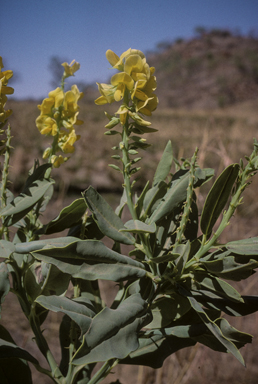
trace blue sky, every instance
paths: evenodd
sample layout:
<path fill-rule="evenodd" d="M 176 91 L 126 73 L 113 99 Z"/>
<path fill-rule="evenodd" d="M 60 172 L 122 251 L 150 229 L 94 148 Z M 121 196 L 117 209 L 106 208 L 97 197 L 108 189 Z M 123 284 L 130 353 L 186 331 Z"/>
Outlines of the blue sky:
<path fill-rule="evenodd" d="M 193 37 L 196 26 L 202 26 L 208 28 L 226 28 L 234 31 L 238 29 L 241 33 L 246 35 L 253 29 L 258 35 L 258 0 L 132 0 L 128 1 L 108 0 L 1 0 L 0 44 L 1 50 L 0 54 L 4 60 L 5 69 L 11 69 L 18 74 L 17 80 L 13 83 L 16 98 L 39 98 L 46 97 L 51 88 L 51 75 L 49 68 L 50 56 L 57 56 L 80 62 L 81 68 L 76 74 L 74 81 L 84 81 L 88 83 L 106 81 L 113 73 L 109 70 L 110 66 L 105 57 L 106 50 L 111 49 L 119 55 L 130 47 L 142 50 L 144 53 L 154 49 L 159 42 L 166 41 L 173 41 L 179 37 L 187 39 Z"/>

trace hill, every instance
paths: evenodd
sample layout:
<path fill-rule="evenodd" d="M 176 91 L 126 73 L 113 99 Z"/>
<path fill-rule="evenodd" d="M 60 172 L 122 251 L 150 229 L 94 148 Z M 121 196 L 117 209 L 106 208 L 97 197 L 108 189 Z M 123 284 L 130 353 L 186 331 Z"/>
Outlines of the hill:
<path fill-rule="evenodd" d="M 203 31 L 198 36 L 188 41 L 179 39 L 172 43 L 161 43 L 157 46 L 157 50 L 148 54 L 148 62 L 156 68 L 156 76 L 158 80 L 158 86 L 157 91 L 162 107 L 201 109 L 210 109 L 232 105 L 241 102 L 257 98 L 258 96 L 258 39 L 255 37 L 247 37 L 236 35 L 228 31 L 219 30 Z"/>

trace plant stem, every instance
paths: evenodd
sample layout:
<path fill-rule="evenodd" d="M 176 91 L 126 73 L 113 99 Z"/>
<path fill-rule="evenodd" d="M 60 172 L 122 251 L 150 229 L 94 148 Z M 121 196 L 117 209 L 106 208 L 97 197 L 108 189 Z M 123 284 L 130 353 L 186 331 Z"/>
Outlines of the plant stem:
<path fill-rule="evenodd" d="M 138 217 L 135 208 L 132 196 L 132 188 L 130 180 L 130 172 L 131 162 L 129 156 L 129 136 L 128 117 L 124 126 L 123 125 L 122 140 L 122 144 L 121 148 L 122 152 L 123 174 L 124 182 L 124 187 L 126 192 L 127 200 L 127 204 L 133 220 L 138 220 Z M 140 232 L 139 237 L 143 246 L 145 254 L 146 254 L 149 260 L 152 259 L 152 253 L 149 246 L 148 235 L 142 234 Z M 157 267 L 155 263 L 150 263 L 150 267 L 154 276 L 157 272 Z"/>
<path fill-rule="evenodd" d="M 51 376 L 55 382 L 59 384 L 63 384 L 65 383 L 64 378 L 57 364 L 51 351 L 50 350 L 45 338 L 44 337 L 41 331 L 39 323 L 34 312 L 35 312 L 35 308 L 32 308 L 32 310 L 29 318 L 30 322 L 31 329 L 32 329 L 35 336 L 36 342 L 41 352 L 47 360 L 51 370 Z"/>
<path fill-rule="evenodd" d="M 132 197 L 132 190 L 130 180 L 130 164 L 131 166 L 129 155 L 128 153 L 129 149 L 129 140 L 128 123 L 128 119 L 123 127 L 122 138 L 122 155 L 123 169 L 124 187 L 126 191 L 127 200 L 127 204 L 132 217 L 135 221 L 138 218 L 135 209 Z"/>
<path fill-rule="evenodd" d="M 77 335 L 76 328 L 76 324 L 72 319 L 71 321 L 70 334 L 69 357 L 69 361 L 71 362 L 76 351 L 76 345 Z M 68 381 L 69 384 L 73 378 L 74 374 L 74 365 L 70 363 L 68 369 L 67 375 L 66 377 Z M 75 279 L 74 290 L 74 298 L 76 298 L 80 296 L 80 287 L 79 280 L 77 279 Z"/>
<path fill-rule="evenodd" d="M 111 359 L 105 362 L 100 369 L 92 378 L 88 383 L 89 384 L 97 384 L 105 378 L 114 367 L 118 364 L 119 360 L 114 358 L 115 359 Z"/>
<path fill-rule="evenodd" d="M 7 187 L 8 177 L 9 166 L 10 156 L 11 144 L 10 146 L 11 138 L 11 127 L 9 123 L 6 132 L 7 139 L 5 149 L 5 155 L 2 174 L 2 178 L 1 193 L 0 200 L 1 208 L 5 208 L 7 201 L 7 195 L 6 191 Z M 4 237 L 5 240 L 9 240 L 9 230 L 7 226 L 6 228 L 2 222 L 2 227 L 0 230 L 0 238 Z"/>

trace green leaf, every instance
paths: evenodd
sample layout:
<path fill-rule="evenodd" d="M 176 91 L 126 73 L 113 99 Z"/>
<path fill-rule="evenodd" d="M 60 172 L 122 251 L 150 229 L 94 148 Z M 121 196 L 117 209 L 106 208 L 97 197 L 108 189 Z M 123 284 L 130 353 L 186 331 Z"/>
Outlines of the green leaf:
<path fill-rule="evenodd" d="M 225 247 L 233 253 L 235 254 L 247 256 L 251 255 L 252 256 L 257 256 L 258 254 L 258 237 L 254 237 L 252 238 L 251 238 L 235 241 L 230 242 L 226 244 L 225 243 Z"/>
<path fill-rule="evenodd" d="M 196 298 L 197 301 L 204 305 L 208 308 L 214 308 L 220 311 L 222 311 L 228 315 L 233 316 L 243 316 L 248 315 L 257 311 L 258 311 L 258 296 L 242 296 L 244 302 L 234 302 L 226 298 L 219 297 L 215 295 L 211 297 L 210 293 L 203 290 L 196 292 L 192 291 L 192 295 Z"/>
<path fill-rule="evenodd" d="M 0 240 L 0 257 L 3 258 L 9 258 L 10 255 L 14 252 L 15 248 L 14 244 L 12 242 L 4 240 Z"/>
<path fill-rule="evenodd" d="M 124 208 L 127 203 L 127 198 L 126 191 L 127 190 L 123 189 L 123 193 L 121 197 L 120 202 L 115 211 L 115 214 L 121 218 L 122 213 Z"/>
<path fill-rule="evenodd" d="M 143 322 L 143 319 L 135 319 L 132 323 L 127 325 L 123 327 L 113 336 L 104 341 L 91 350 L 88 354 L 80 358 L 73 360 L 73 364 L 89 364 L 97 362 L 104 362 L 108 360 L 113 358 L 122 359 L 129 355 L 133 351 L 139 347 L 138 338 L 138 334 Z"/>
<path fill-rule="evenodd" d="M 33 363 L 34 364 L 38 364 L 38 361 L 28 352 L 24 349 L 11 342 L 0 339 L 0 359 L 13 358 L 17 358 L 25 360 Z"/>
<path fill-rule="evenodd" d="M 64 315 L 60 324 L 59 331 L 59 336 L 61 351 L 61 360 L 59 368 L 63 375 L 65 376 L 67 375 L 70 357 L 69 355 L 70 353 L 69 348 L 71 340 L 70 341 L 71 320 L 67 315 Z"/>
<path fill-rule="evenodd" d="M 162 200 L 167 191 L 167 184 L 163 181 L 161 181 L 153 187 L 147 191 L 143 201 L 143 207 L 144 213 L 141 218 L 144 222 L 146 218 L 151 215 L 158 205 Z"/>
<path fill-rule="evenodd" d="M 133 278 L 139 278 L 145 276 L 146 272 L 143 265 L 127 256 L 122 255 L 106 247 L 102 242 L 95 240 L 78 240 L 75 242 L 71 243 L 65 247 L 44 248 L 33 252 L 33 256 L 37 259 L 55 265 L 63 272 L 71 275 L 75 278 L 79 278 L 91 280 L 102 279 L 117 281 L 121 281 Z"/>
<path fill-rule="evenodd" d="M 40 231 L 40 233 L 51 234 L 58 232 L 60 232 L 77 224 L 85 212 L 87 207 L 83 198 L 81 198 L 74 201 L 68 206 L 62 209 L 62 210 L 58 216 L 47 224 L 43 226 L 43 227 Z"/>
<path fill-rule="evenodd" d="M 173 159 L 173 153 L 171 141 L 169 140 L 164 151 L 155 173 L 153 181 L 153 186 L 157 184 L 161 181 L 165 181 L 165 180 L 169 173 L 172 165 Z"/>
<path fill-rule="evenodd" d="M 121 172 L 122 173 L 121 169 L 117 166 L 113 164 L 108 164 L 108 166 L 117 171 Z"/>
<path fill-rule="evenodd" d="M 188 241 L 184 244 L 180 244 L 174 249 L 173 253 L 178 254 L 179 252 L 180 256 L 180 257 L 176 259 L 176 265 L 177 273 L 180 277 L 181 276 L 184 270 L 186 263 L 187 263 L 190 251 L 190 242 Z"/>
<path fill-rule="evenodd" d="M 203 233 L 208 236 L 211 234 L 213 227 L 223 210 L 230 196 L 230 194 L 239 172 L 239 164 L 232 164 L 226 168 L 216 180 L 208 194 L 203 208 L 200 225 Z"/>
<path fill-rule="evenodd" d="M 200 317 L 203 322 L 207 327 L 212 334 L 225 348 L 225 350 L 233 354 L 236 358 L 241 364 L 245 365 L 244 362 L 243 358 L 235 344 L 225 337 L 222 332 L 218 325 L 213 321 L 210 319 L 201 306 L 193 296 L 189 294 L 185 292 L 185 293 L 192 307 Z M 212 343 L 211 346 L 212 348 Z"/>
<path fill-rule="evenodd" d="M 133 352 L 126 358 L 119 363 L 124 364 L 145 365 L 156 369 L 162 367 L 163 363 L 166 358 L 179 350 L 196 344 L 196 342 L 190 338 L 180 338 L 173 335 L 167 335 L 164 329 L 144 332 L 144 336 L 139 338 L 139 348 Z"/>
<path fill-rule="evenodd" d="M 96 313 L 100 312 L 106 305 L 104 301 L 101 298 L 101 296 L 98 281 L 93 281 L 78 279 L 74 282 L 72 278 L 73 285 L 74 283 L 79 285 L 80 287 L 81 297 L 91 302 L 93 309 Z"/>
<path fill-rule="evenodd" d="M 252 342 L 252 336 L 248 334 L 240 332 L 231 326 L 225 319 L 219 318 L 213 323 L 218 326 L 222 333 L 224 337 L 236 346 L 236 348 L 241 348 L 246 344 Z M 223 353 L 229 352 L 225 345 L 221 344 L 219 340 L 212 333 L 207 330 L 207 331 L 203 333 L 193 337 L 196 341 L 201 343 L 214 350 L 220 352 L 225 352 Z"/>
<path fill-rule="evenodd" d="M 242 262 L 238 263 L 237 260 L 238 259 L 237 255 L 231 255 L 231 251 L 227 251 L 220 253 L 217 251 L 210 255 L 210 260 L 200 259 L 201 264 L 207 269 L 207 271 L 218 277 L 229 280 L 238 281 L 245 279 L 253 274 L 255 269 L 258 267 L 258 261 L 250 259 L 251 255 L 246 259 L 246 263 L 243 264 Z"/>
<path fill-rule="evenodd" d="M 4 225 L 9 226 L 13 225 L 26 215 L 33 207 L 44 195 L 48 189 L 54 182 L 44 179 L 42 180 L 36 180 L 30 185 L 21 193 L 10 203 L 1 211 L 1 216 L 5 217 L 4 218 Z"/>
<path fill-rule="evenodd" d="M 198 237 L 199 221 L 199 215 L 198 208 L 196 202 L 196 197 L 194 193 L 194 197 L 191 204 L 188 222 L 187 221 L 186 227 L 184 231 L 184 236 L 189 240 L 192 242 L 193 241 Z"/>
<path fill-rule="evenodd" d="M 141 214 L 143 206 L 143 202 L 145 198 L 147 191 L 148 193 L 149 185 L 149 181 L 147 181 L 144 188 L 139 197 L 136 196 L 135 199 L 135 210 L 138 218 L 139 217 L 141 216 Z M 124 191 L 125 193 L 125 188 Z"/>
<path fill-rule="evenodd" d="M 102 233 L 109 237 L 115 241 L 125 244 L 129 245 L 133 245 L 135 243 L 135 239 L 128 233 L 121 233 L 119 229 L 125 229 L 124 225 L 120 217 L 118 217 L 110 206 L 93 187 L 89 187 L 84 193 L 84 197 L 89 208 L 92 212 Z"/>
<path fill-rule="evenodd" d="M 27 361 L 22 358 L 16 357 L 12 356 L 11 350 L 8 351 L 9 356 L 5 356 L 0 350 L 1 357 L 0 358 L 0 373 L 1 383 L 5 384 L 5 383 L 9 384 L 16 383 L 32 384 L 31 372 L 29 367 Z M 1 347 L 6 348 L 11 345 L 16 346 L 10 334 L 7 329 L 0 325 L 0 339 L 10 344 Z M 14 356 L 17 354 L 17 351 L 13 351 Z M 37 361 L 35 359 L 34 363 Z"/>
<path fill-rule="evenodd" d="M 24 189 L 26 189 L 34 183 L 35 181 L 44 179 L 46 175 L 46 173 L 51 167 L 52 169 L 52 164 L 48 163 L 43 164 L 39 166 L 39 164 L 38 160 L 36 160 L 33 167 L 29 172 L 29 176 L 26 181 L 25 184 Z"/>
<path fill-rule="evenodd" d="M 132 129 L 133 132 L 139 134 L 151 133 L 159 131 L 157 129 L 151 128 L 147 126 L 143 126 L 142 124 L 142 126 L 138 124 L 134 124 L 134 127 Z"/>
<path fill-rule="evenodd" d="M 53 295 L 57 295 L 59 296 L 64 294 L 68 288 L 70 280 L 70 275 L 62 273 L 55 265 L 47 264 L 43 263 L 33 263 L 30 267 L 26 272 L 24 279 L 24 285 L 27 295 L 32 302 L 39 296 L 42 295 L 46 296 Z"/>
<path fill-rule="evenodd" d="M 15 383 L 28 384 L 32 384 L 32 379 L 30 367 L 29 367 L 27 362 L 21 359 L 17 358 L 9 358 L 11 357 L 4 359 L 0 359 L 0 372 L 1 384 L 10 384 Z"/>
<path fill-rule="evenodd" d="M 86 333 L 91 325 L 93 318 L 95 314 L 91 309 L 84 305 L 74 301 L 66 297 L 62 297 L 53 295 L 51 296 L 39 296 L 35 301 L 43 307 L 54 312 L 59 312 L 63 313 L 67 315 L 74 321 L 78 324 L 81 330 L 82 334 Z"/>
<path fill-rule="evenodd" d="M 214 169 L 208 168 L 200 169 L 202 168 L 196 168 L 194 173 L 195 177 L 195 183 L 194 181 L 195 188 L 201 186 L 210 180 L 214 175 Z"/>
<path fill-rule="evenodd" d="M 68 237 L 53 238 L 51 239 L 37 240 L 29 242 L 15 244 L 15 252 L 18 253 L 22 254 L 26 254 L 31 252 L 40 250 L 44 248 L 48 248 L 57 247 L 55 248 L 62 247 L 79 241 L 77 237 L 72 237 L 66 236 Z"/>
<path fill-rule="evenodd" d="M 6 188 L 5 190 L 6 196 L 6 204 L 10 203 L 14 198 L 14 197 L 13 193 L 10 190 Z M 0 189 L 2 195 L 2 182 L 0 182 Z"/>
<path fill-rule="evenodd" d="M 156 229 L 156 227 L 155 223 L 153 223 L 150 225 L 146 224 L 141 221 L 137 220 L 131 220 L 127 222 L 124 225 L 126 229 L 119 230 L 122 232 L 127 231 L 127 232 L 138 233 L 155 233 Z"/>
<path fill-rule="evenodd" d="M 10 285 L 9 276 L 7 265 L 3 262 L 1 263 L 0 264 L 0 319 L 1 317 L 1 307 L 6 295 L 7 295 L 10 289 Z"/>
<path fill-rule="evenodd" d="M 194 279 L 197 283 L 197 289 L 205 289 L 215 293 L 217 295 L 223 297 L 225 297 L 231 300 L 239 302 L 243 302 L 242 296 L 238 293 L 236 289 L 234 289 L 231 285 L 224 281 L 219 278 L 215 277 L 211 275 L 206 272 L 199 271 L 195 270 L 197 271 L 194 271 Z"/>
<path fill-rule="evenodd" d="M 170 297 L 166 296 L 159 298 L 152 303 L 151 308 L 153 319 L 151 323 L 145 327 L 149 329 L 158 328 L 164 328 L 170 326 L 171 322 L 176 320 L 183 316 L 191 307 L 188 300 L 184 297 L 174 292 Z"/>
<path fill-rule="evenodd" d="M 145 313 L 147 305 L 140 295 L 141 294 L 134 294 L 122 302 L 117 309 L 114 310 L 107 307 L 105 308 L 93 318 L 91 326 L 88 332 L 84 336 L 82 345 L 75 355 L 72 363 L 76 365 L 86 364 L 90 362 L 85 356 L 90 353 L 95 348 L 105 341 L 118 334 L 119 331 L 134 322 L 136 322 L 120 335 L 118 340 L 113 339 L 107 350 L 109 359 L 113 357 L 118 358 L 124 358 L 131 352 L 132 348 L 136 349 L 138 345 L 135 333 L 141 321 L 135 321 Z M 101 349 L 97 350 L 100 352 L 102 349 L 102 357 L 105 353 L 104 343 Z M 99 359 L 98 352 L 92 361 L 96 361 L 95 358 Z M 103 359 L 106 361 L 107 357 Z M 131 336 L 132 338 L 130 343 Z M 121 341 L 122 338 L 123 344 Z"/>
<path fill-rule="evenodd" d="M 170 188 L 164 196 L 152 214 L 149 220 L 149 224 L 154 222 L 158 222 L 160 220 L 164 217 L 172 213 L 175 208 L 186 200 L 188 183 L 189 183 L 189 172 L 182 172 L 178 171 L 181 173 L 178 177 L 174 182 L 173 180 Z"/>
<path fill-rule="evenodd" d="M 248 343 L 251 343 L 253 337 L 249 334 L 242 332 L 238 331 L 238 330 L 231 326 L 227 320 L 223 318 L 219 318 L 221 319 L 216 320 L 216 322 L 220 328 L 224 336 L 231 340 L 238 348 L 244 347 L 243 346 Z"/>

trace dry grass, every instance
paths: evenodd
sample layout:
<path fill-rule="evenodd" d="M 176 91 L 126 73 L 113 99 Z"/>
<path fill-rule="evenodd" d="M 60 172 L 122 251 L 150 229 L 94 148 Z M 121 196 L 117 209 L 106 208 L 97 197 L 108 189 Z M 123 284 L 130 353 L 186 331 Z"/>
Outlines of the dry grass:
<path fill-rule="evenodd" d="M 153 127 L 159 129 L 159 133 L 146 136 L 153 145 L 145 154 L 141 163 L 142 171 L 139 186 L 143 186 L 147 179 L 152 177 L 167 141 L 172 140 L 175 157 L 190 157 L 197 146 L 199 147 L 199 162 L 201 166 L 216 168 L 216 174 L 231 162 L 238 162 L 240 158 L 251 153 L 253 140 L 258 131 L 258 118 L 257 114 L 258 100 L 222 110 L 208 111 L 157 110 L 152 119 Z M 230 355 L 216 353 L 200 345 L 180 351 L 167 359 L 163 367 L 155 371 L 146 367 L 138 367 L 118 366 L 114 371 L 114 375 L 105 380 L 106 384 L 119 378 L 122 384 L 205 384 L 211 382 L 215 384 L 255 384 L 257 380 L 258 333 L 257 329 L 258 313 L 242 318 L 229 320 L 236 328 L 254 335 L 253 344 L 245 347 L 242 351 L 247 367 L 243 367 Z M 106 121 L 101 107 L 81 105 L 81 118 L 85 120 L 85 127 L 79 128 L 82 138 L 76 145 L 76 152 L 67 165 L 56 172 L 60 188 L 59 195 L 52 205 L 48 214 L 53 218 L 56 209 L 67 203 L 67 199 L 63 200 L 69 187 L 83 190 L 90 184 L 98 188 L 107 190 L 114 195 L 114 189 L 120 189 L 121 180 L 118 174 L 106 167 L 112 153 L 110 149 L 117 138 L 103 136 Z M 28 169 L 32 166 L 34 158 L 39 157 L 47 144 L 48 139 L 43 139 L 38 133 L 34 123 L 38 113 L 34 103 L 22 102 L 12 102 L 10 106 L 15 110 L 12 119 L 14 154 L 13 152 L 11 178 L 15 189 L 19 188 L 25 177 Z M 245 204 L 237 213 L 223 240 L 230 240 L 258 235 L 257 222 L 257 199 L 258 177 L 257 175 L 252 184 L 246 191 L 244 196 Z M 21 345 L 34 349 L 25 319 L 21 319 L 16 302 L 6 302 L 3 311 L 3 324 L 7 324 L 15 340 Z M 58 334 L 56 314 L 51 314 L 46 325 L 46 334 L 51 341 L 51 347 L 58 357 L 60 350 L 56 347 Z M 249 280 L 241 282 L 236 286 L 242 294 L 256 294 L 257 278 L 254 274 Z M 51 383 L 45 379 L 40 380 L 36 373 L 34 373 L 35 382 L 42 384 Z M 202 205 L 206 191 L 205 187 L 199 196 L 199 200 Z M 112 294 L 111 287 L 106 296 L 107 302 Z M 17 322 L 21 328 L 17 331 Z"/>

